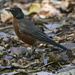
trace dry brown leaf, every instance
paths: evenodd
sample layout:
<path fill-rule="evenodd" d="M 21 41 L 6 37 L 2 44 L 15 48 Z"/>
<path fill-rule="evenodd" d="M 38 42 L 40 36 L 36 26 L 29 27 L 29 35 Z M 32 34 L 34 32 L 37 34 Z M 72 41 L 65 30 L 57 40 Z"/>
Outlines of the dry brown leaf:
<path fill-rule="evenodd" d="M 63 39 L 57 36 L 56 36 L 52 38 L 58 42 Z"/>
<path fill-rule="evenodd" d="M 48 63 L 52 61 L 64 62 L 66 61 L 59 55 L 55 54 L 49 54 L 48 56 L 49 58 Z"/>
<path fill-rule="evenodd" d="M 4 13 L 2 14 L 1 15 L 1 21 L 3 22 L 12 23 L 13 21 L 13 16 L 10 12 L 9 14 Z"/>
<path fill-rule="evenodd" d="M 42 4 L 42 8 L 38 11 L 39 16 L 42 18 L 46 18 L 51 17 L 56 15 L 60 15 L 60 12 L 52 5 L 51 5 L 47 2 Z"/>

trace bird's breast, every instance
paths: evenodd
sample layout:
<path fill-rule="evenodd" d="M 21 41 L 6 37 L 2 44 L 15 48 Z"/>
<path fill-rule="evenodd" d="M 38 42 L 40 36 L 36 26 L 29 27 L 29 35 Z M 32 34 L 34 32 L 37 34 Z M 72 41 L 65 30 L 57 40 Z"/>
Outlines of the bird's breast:
<path fill-rule="evenodd" d="M 14 29 L 17 36 L 24 42 L 30 45 L 33 45 L 35 41 L 36 40 L 32 37 L 28 35 L 21 33 L 20 34 L 20 30 L 19 32 L 20 28 L 18 24 L 18 19 L 14 19 L 13 22 Z M 24 30 L 23 29 L 23 31 L 24 31 Z"/>

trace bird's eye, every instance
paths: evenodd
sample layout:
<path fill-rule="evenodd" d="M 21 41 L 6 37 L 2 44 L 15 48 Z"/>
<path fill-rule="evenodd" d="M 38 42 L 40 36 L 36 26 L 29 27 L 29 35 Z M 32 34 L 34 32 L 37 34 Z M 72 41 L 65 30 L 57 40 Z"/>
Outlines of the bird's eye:
<path fill-rule="evenodd" d="M 15 11 L 15 9 L 11 9 L 11 11 Z"/>

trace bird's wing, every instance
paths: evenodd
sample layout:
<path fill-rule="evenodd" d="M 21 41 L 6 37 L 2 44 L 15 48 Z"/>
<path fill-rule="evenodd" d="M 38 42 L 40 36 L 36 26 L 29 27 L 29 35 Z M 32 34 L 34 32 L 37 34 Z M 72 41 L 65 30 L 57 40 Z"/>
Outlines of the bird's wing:
<path fill-rule="evenodd" d="M 26 18 L 24 19 L 22 19 L 18 21 L 18 23 L 20 27 L 20 32 L 28 35 L 33 37 L 33 38 L 37 39 L 41 41 L 46 41 L 48 37 L 42 30 L 35 26 L 33 22 L 32 22 Z"/>

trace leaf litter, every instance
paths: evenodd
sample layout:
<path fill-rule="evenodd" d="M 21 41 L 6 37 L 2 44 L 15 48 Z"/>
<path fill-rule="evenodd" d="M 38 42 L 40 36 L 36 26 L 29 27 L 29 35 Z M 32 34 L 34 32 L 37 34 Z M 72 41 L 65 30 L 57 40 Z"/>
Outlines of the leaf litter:
<path fill-rule="evenodd" d="M 57 47 L 49 45 L 41 44 L 37 45 L 36 54 L 34 56 L 34 60 L 28 61 L 25 59 L 27 58 L 26 53 L 31 53 L 32 46 L 26 44 L 19 39 L 16 35 L 14 35 L 13 31 L 14 31 L 12 27 L 9 25 L 12 25 L 13 19 L 12 15 L 7 12 L 3 10 L 1 16 L 2 14 L 0 21 L 0 55 L 0 71 L 2 75 L 7 73 L 8 75 L 10 74 L 14 74 L 18 73 L 18 75 L 22 73 L 19 72 L 23 72 L 25 74 L 29 72 L 36 72 L 38 73 L 34 73 L 39 75 L 41 74 L 46 75 L 50 74 L 54 75 L 58 74 L 56 75 L 67 74 L 67 71 L 71 73 L 72 74 L 73 74 L 75 69 L 74 66 L 75 62 L 74 60 L 75 56 L 69 53 L 61 51 L 61 49 Z M 60 43 L 66 47 L 70 49 L 75 53 L 75 34 L 75 29 L 74 25 L 75 21 L 74 22 L 75 17 L 74 16 L 74 12 L 71 11 L 75 11 L 75 10 L 71 8 L 74 8 L 73 0 L 71 1 L 66 1 L 68 0 L 58 2 L 58 0 L 55 1 L 57 1 L 56 4 L 53 2 L 43 0 L 43 1 L 38 0 L 38 4 L 37 5 L 35 4 L 36 0 L 34 1 L 32 0 L 32 4 L 30 0 L 23 2 L 19 0 L 15 1 L 13 0 L 12 4 L 11 5 L 11 1 L 5 2 L 5 3 L 0 10 L 7 8 L 9 8 L 15 6 L 21 7 L 26 15 L 26 17 L 32 20 L 36 25 L 37 26 L 45 32 L 48 36 L 52 38 L 59 43 Z M 67 64 L 69 65 L 68 70 L 65 68 L 67 68 Z M 64 74 L 64 68 L 66 71 Z M 60 73 L 56 73 L 60 71 Z M 38 70 L 39 72 L 39 73 L 37 72 Z M 40 72 L 41 70 L 42 72 L 42 73 Z M 66 16 L 67 13 L 67 18 Z M 48 73 L 49 72 L 51 73 Z"/>

